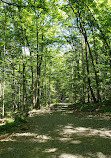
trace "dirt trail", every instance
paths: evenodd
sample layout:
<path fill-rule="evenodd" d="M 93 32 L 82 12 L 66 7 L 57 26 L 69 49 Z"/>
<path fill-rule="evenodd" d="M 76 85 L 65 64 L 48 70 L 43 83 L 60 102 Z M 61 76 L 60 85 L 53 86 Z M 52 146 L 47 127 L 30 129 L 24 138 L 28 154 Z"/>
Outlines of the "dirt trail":
<path fill-rule="evenodd" d="M 29 118 L 28 123 L 26 126 L 28 126 L 28 128 L 20 130 L 19 131 L 14 133 L 5 139 L 0 140 L 0 158 L 111 158 L 111 119 L 105 119 L 98 117 L 94 117 L 90 115 L 90 118 L 87 114 L 86 116 L 82 115 L 77 115 L 70 113 L 55 112 L 53 113 L 39 113 Z"/>

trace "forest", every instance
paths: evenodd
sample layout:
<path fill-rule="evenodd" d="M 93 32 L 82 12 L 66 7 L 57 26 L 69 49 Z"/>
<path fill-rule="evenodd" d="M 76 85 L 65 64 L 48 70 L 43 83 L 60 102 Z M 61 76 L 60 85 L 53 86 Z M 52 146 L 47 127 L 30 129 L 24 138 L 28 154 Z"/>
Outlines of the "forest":
<path fill-rule="evenodd" d="M 111 158 L 111 73 L 111 0 L 0 0 L 0 157 L 3 158 Z"/>
<path fill-rule="evenodd" d="M 98 103 L 111 100 L 111 49 L 110 45 L 111 37 L 111 0 L 76 0 L 37 0 L 39 1 L 31 0 L 1 0 L 0 3 L 0 113 L 2 118 L 7 114 L 19 112 L 26 113 L 33 109 L 39 109 L 42 107 L 48 107 L 52 104 L 61 102 L 74 103 Z"/>

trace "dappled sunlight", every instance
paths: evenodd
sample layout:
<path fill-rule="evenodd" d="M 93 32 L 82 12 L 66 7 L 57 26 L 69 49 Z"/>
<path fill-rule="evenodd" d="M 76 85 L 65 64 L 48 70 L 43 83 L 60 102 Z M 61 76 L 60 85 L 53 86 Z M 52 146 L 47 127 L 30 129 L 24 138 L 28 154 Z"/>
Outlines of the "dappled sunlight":
<path fill-rule="evenodd" d="M 67 129 L 73 129 L 73 125 L 71 124 L 69 124 L 64 127 Z"/>
<path fill-rule="evenodd" d="M 38 134 L 28 132 L 26 133 L 15 133 L 11 135 L 14 136 L 26 136 L 24 137 L 31 136 L 36 136 Z"/>
<path fill-rule="evenodd" d="M 49 149 L 44 149 L 46 150 L 42 152 L 48 153 L 55 152 L 57 151 L 57 148 L 51 148 Z"/>
<path fill-rule="evenodd" d="M 27 132 L 23 133 L 13 133 L 9 136 L 0 140 L 1 142 L 8 141 L 16 141 L 16 139 L 14 138 L 21 137 L 25 137 L 23 138 L 28 137 L 36 137 L 37 135 L 38 134 Z"/>
<path fill-rule="evenodd" d="M 10 136 L 0 140 L 1 142 L 8 141 L 17 141 L 16 138 L 20 138 L 21 136 L 21 139 L 25 139 L 25 142 L 27 137 L 27 141 L 34 142 L 44 143 L 50 140 L 51 140 L 53 139 L 49 136 L 45 135 L 34 134 L 36 133 L 24 132 L 26 133 L 14 133 L 10 135 Z"/>
<path fill-rule="evenodd" d="M 16 133 L 11 136 L 14 137 L 25 137 L 23 138 L 28 137 L 29 137 L 30 141 L 33 142 L 45 143 L 46 142 L 49 140 L 51 140 L 51 137 L 46 135 L 41 135 L 33 133 L 28 133 L 30 132 L 26 133 Z M 31 138 L 30 139 L 30 137 L 31 137 Z M 29 141 L 29 140 L 28 139 L 28 141 Z"/>
<path fill-rule="evenodd" d="M 8 158 L 9 153 L 10 154 L 9 158 L 13 157 L 14 158 L 18 157 L 29 158 L 111 158 L 110 151 L 111 148 L 110 137 L 111 139 L 110 121 L 100 121 L 96 119 L 90 120 L 85 117 L 81 117 L 73 116 L 69 114 L 66 114 L 65 116 L 60 113 L 52 113 L 54 114 L 49 115 L 51 114 L 38 115 L 30 118 L 26 125 L 30 128 L 27 130 L 23 130 L 22 128 L 14 133 L 13 133 L 8 136 L 7 134 L 7 139 L 4 138 L 3 141 L 8 141 L 6 142 L 0 142 L 0 148 L 1 152 L 0 155 L 4 158 Z M 14 152 L 16 154 L 13 156 Z"/>
<path fill-rule="evenodd" d="M 32 111 L 29 111 L 29 117 L 33 117 L 39 115 L 43 115 L 47 113 L 50 114 L 52 113 L 52 111 L 44 109 L 40 109 L 40 110 L 33 109 Z"/>
<path fill-rule="evenodd" d="M 34 141 L 38 140 L 37 141 L 41 143 L 41 142 L 44 143 L 52 139 L 50 138 L 52 137 L 45 135 L 39 135 L 35 137 L 36 140 Z"/>
<path fill-rule="evenodd" d="M 84 158 L 84 157 L 80 155 L 76 156 L 78 155 L 67 154 L 63 153 L 65 154 L 62 154 L 58 157 L 61 158 Z"/>
<path fill-rule="evenodd" d="M 89 157 L 96 158 L 94 157 L 99 158 L 111 158 L 111 156 L 109 155 L 105 155 L 101 152 L 96 152 L 95 154 L 93 153 L 87 153 Z"/>
<path fill-rule="evenodd" d="M 110 154 L 109 156 L 107 155 L 105 155 L 101 152 L 96 152 L 98 153 L 93 154 L 95 153 L 86 153 L 87 156 L 78 155 L 68 154 L 64 153 L 59 156 L 59 158 L 111 158 Z"/>
<path fill-rule="evenodd" d="M 69 137 L 74 134 L 78 135 L 81 136 L 79 135 L 84 136 L 94 136 L 107 137 L 111 137 L 111 130 L 105 128 L 97 129 L 93 129 L 89 127 L 90 128 L 82 127 L 78 127 L 74 128 L 73 126 L 68 126 L 70 125 L 64 127 L 64 128 L 60 133 L 60 135 L 63 135 L 64 137 L 68 136 Z"/>
<path fill-rule="evenodd" d="M 101 152 L 97 152 L 96 154 L 97 158 L 107 158 L 107 156 L 106 156 Z"/>
<path fill-rule="evenodd" d="M 75 140 L 70 142 L 72 144 L 79 144 L 83 143 L 79 140 Z"/>
<path fill-rule="evenodd" d="M 60 141 L 65 143 L 66 142 L 71 141 L 73 139 L 71 138 L 65 137 L 67 138 L 59 138 Z"/>
<path fill-rule="evenodd" d="M 2 139 L 1 138 L 0 142 L 8 142 L 8 141 L 12 142 L 17 141 L 9 137 L 6 138 Z"/>
<path fill-rule="evenodd" d="M 73 140 L 73 138 L 67 137 L 62 137 L 64 138 L 59 138 L 59 142 L 60 141 L 64 143 L 70 142 L 70 144 L 78 144 L 83 143 L 79 140 Z"/>

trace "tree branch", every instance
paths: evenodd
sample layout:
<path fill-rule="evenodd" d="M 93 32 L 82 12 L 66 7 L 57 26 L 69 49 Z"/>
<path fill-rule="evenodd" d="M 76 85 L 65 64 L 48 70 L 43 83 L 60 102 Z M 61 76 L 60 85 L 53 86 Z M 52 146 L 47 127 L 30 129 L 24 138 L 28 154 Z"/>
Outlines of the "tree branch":
<path fill-rule="evenodd" d="M 89 6 L 86 5 L 92 17 L 96 24 L 97 28 L 101 33 L 102 37 L 106 44 L 109 49 L 110 49 L 110 47 L 106 39 L 105 35 L 101 29 L 96 18 L 94 16 L 89 7 Z"/>
<path fill-rule="evenodd" d="M 30 7 L 33 8 L 41 8 L 45 10 L 45 7 L 44 6 L 36 5 L 18 5 L 20 4 L 6 2 L 5 0 L 0 0 L 2 2 L 8 5 L 13 6 L 20 8 Z"/>

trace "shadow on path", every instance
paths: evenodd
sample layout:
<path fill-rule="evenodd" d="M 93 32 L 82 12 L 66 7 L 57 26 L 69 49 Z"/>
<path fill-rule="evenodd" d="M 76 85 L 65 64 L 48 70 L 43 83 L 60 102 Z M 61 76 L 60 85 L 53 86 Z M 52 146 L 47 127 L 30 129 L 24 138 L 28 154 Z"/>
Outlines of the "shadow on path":
<path fill-rule="evenodd" d="M 106 120 L 94 117 L 90 117 L 82 115 L 83 116 L 71 114 L 59 112 L 53 112 L 55 113 L 38 114 L 34 116 L 29 118 L 29 123 L 28 123 L 30 127 L 31 128 L 26 131 L 20 131 L 16 133 L 13 133 L 9 138 L 5 139 L 0 142 L 0 158 L 111 158 L 111 119 Z"/>

